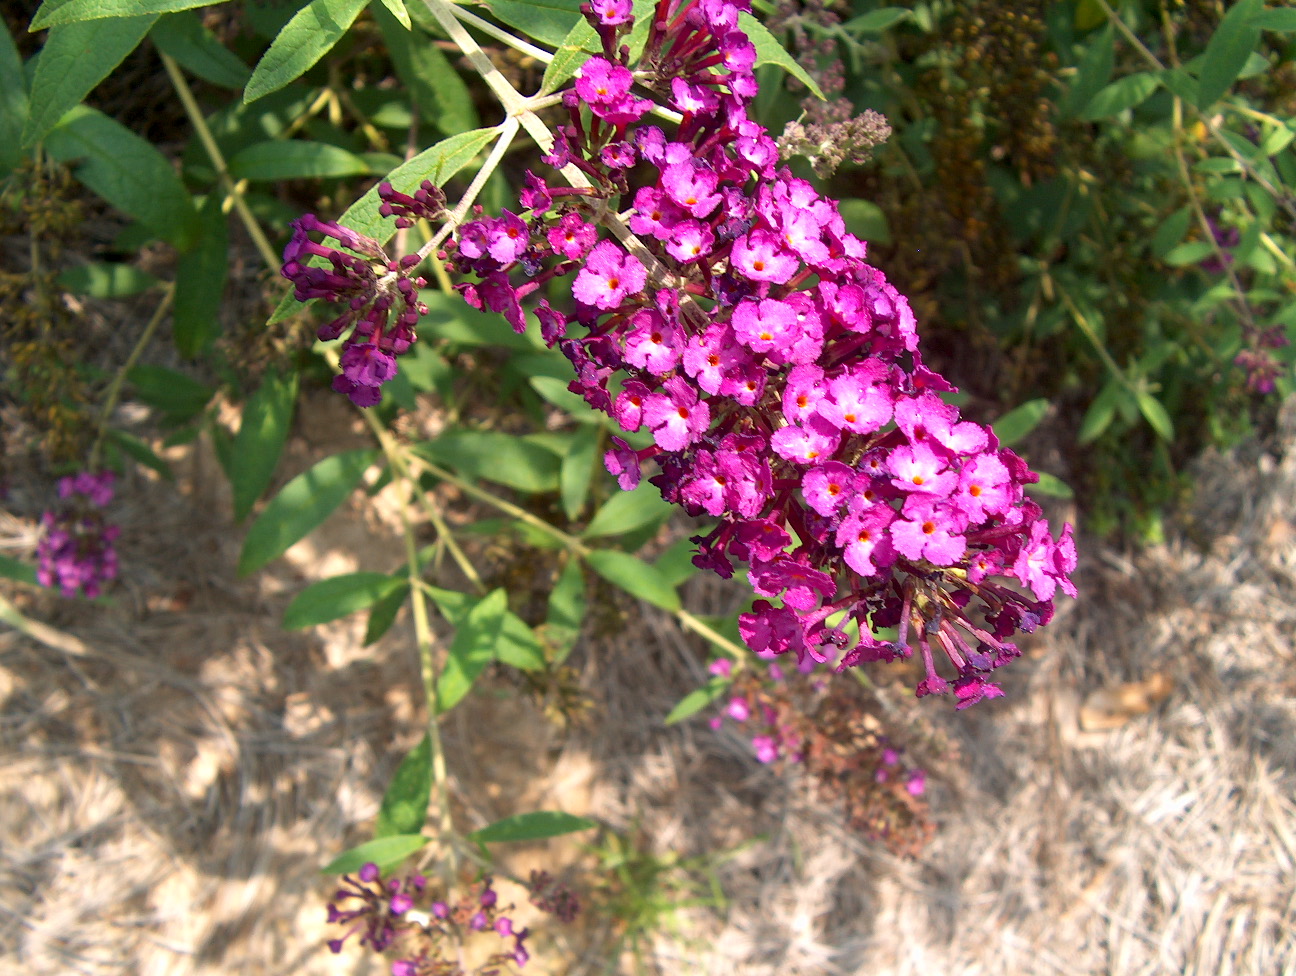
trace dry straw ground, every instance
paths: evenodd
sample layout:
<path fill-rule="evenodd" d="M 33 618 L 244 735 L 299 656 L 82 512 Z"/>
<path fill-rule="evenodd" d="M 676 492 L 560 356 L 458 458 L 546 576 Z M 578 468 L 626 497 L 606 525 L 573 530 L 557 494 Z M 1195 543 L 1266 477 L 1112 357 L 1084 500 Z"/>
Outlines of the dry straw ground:
<path fill-rule="evenodd" d="M 1173 528 L 1168 543 L 1136 556 L 1085 545 L 1078 581 L 1083 595 L 1014 667 L 1008 697 L 959 715 L 930 703 L 964 758 L 930 779 L 938 837 L 919 861 L 899 861 L 839 827 L 840 813 L 797 780 L 758 766 L 738 739 L 713 734 L 701 722 L 664 730 L 660 718 L 699 675 L 698 648 L 665 620 L 637 612 L 623 640 L 586 643 L 578 655 L 597 712 L 590 727 L 563 736 L 512 692 L 476 696 L 447 729 L 459 818 L 469 828 L 518 810 L 561 807 L 643 835 L 657 852 L 743 847 L 716 869 L 728 901 L 723 910 L 688 909 L 658 935 L 644 969 L 667 974 L 1271 974 L 1296 972 L 1296 665 L 1296 412 L 1273 443 L 1200 463 L 1198 510 Z M 287 635 L 276 624 L 289 597 L 308 580 L 350 569 L 391 569 L 399 549 L 386 521 L 358 501 L 260 577 L 238 582 L 233 571 L 240 537 L 210 458 L 178 454 L 179 488 L 136 478 L 122 491 L 123 577 L 107 607 L 6 592 L 61 633 L 46 642 L 0 633 L 0 969 L 27 974 L 379 973 L 382 968 L 323 951 L 325 883 L 318 866 L 364 834 L 395 761 L 418 736 L 417 676 L 408 640 L 399 632 L 364 650 L 354 621 Z M 634 972 L 629 956 L 605 967 L 598 923 L 538 944 L 534 973 Z M 1080 729 L 1082 703 L 1121 710 L 1120 684 L 1152 690 L 1152 709 L 1101 731 Z M 295 435 L 288 469 L 299 469 L 348 422 L 332 415 Z M 512 871 L 582 859 L 573 844 L 515 852 Z M 31 521 L 6 516 L 0 545 L 19 555 L 34 542 Z M 688 597 L 698 609 L 726 595 L 700 589 Z"/>

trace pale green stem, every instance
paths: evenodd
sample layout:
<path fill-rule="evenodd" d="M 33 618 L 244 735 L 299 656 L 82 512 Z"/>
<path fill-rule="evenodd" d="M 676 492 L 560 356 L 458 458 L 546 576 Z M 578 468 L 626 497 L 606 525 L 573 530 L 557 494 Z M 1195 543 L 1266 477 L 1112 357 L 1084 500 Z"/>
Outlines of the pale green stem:
<path fill-rule="evenodd" d="M 551 536 L 575 556 L 582 558 L 587 557 L 593 550 L 576 537 L 566 533 L 522 508 L 489 492 L 441 467 L 415 455 L 413 462 L 438 478 L 453 484 L 466 494 L 507 514 L 518 520 Z M 673 616 L 687 629 L 722 647 L 740 659 L 745 659 L 748 653 L 746 649 L 729 640 L 704 622 L 683 609 L 671 612 Z"/>
<path fill-rule="evenodd" d="M 547 65 L 553 60 L 554 55 L 530 44 L 455 4 L 452 8 L 454 15 L 465 23 L 475 27 L 495 39 Z"/>
<path fill-rule="evenodd" d="M 442 228 L 425 244 L 419 250 L 420 259 L 424 259 L 436 249 L 461 223 L 484 186 L 502 160 L 519 129 L 520 123 L 516 117 L 510 116 L 499 126 L 499 135 L 491 152 L 453 211 L 446 216 Z"/>
<path fill-rule="evenodd" d="M 538 100 L 525 98 L 507 81 L 456 17 L 456 8 L 442 0 L 422 0 L 499 100 L 507 115 L 516 117 L 539 147 L 546 153 L 552 151 L 554 136 L 532 108 Z M 676 283 L 675 278 L 615 214 L 605 213 L 600 216 L 603 223 L 645 267 L 651 277 L 669 288 Z M 571 186 L 579 188 L 593 188 L 586 175 L 576 166 L 569 164 L 560 171 Z M 686 294 L 680 303 L 700 319 L 705 319 L 705 312 Z"/>
<path fill-rule="evenodd" d="M 96 439 L 89 453 L 88 468 L 92 471 L 97 465 L 98 459 L 112 414 L 120 398 L 127 373 L 133 367 L 152 338 L 171 306 L 174 296 L 174 283 L 167 283 L 160 301 L 153 314 L 140 335 L 126 360 L 116 373 L 106 393 L 97 423 Z"/>
<path fill-rule="evenodd" d="M 281 262 L 279 256 L 271 245 L 245 201 L 241 188 L 233 181 L 224 158 L 183 75 L 175 61 L 169 56 L 162 52 L 161 59 L 189 120 L 218 176 L 218 180 L 225 190 L 246 230 L 269 268 L 277 268 Z"/>

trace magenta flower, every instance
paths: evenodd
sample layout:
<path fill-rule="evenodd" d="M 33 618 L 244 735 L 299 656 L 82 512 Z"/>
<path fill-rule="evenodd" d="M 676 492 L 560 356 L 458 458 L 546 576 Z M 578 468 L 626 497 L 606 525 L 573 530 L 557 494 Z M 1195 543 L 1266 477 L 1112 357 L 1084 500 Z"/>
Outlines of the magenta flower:
<path fill-rule="evenodd" d="M 643 264 L 610 241 L 602 241 L 593 248 L 572 287 L 572 295 L 578 302 L 604 310 L 619 307 L 629 294 L 639 292 L 645 285 L 647 277 Z"/>

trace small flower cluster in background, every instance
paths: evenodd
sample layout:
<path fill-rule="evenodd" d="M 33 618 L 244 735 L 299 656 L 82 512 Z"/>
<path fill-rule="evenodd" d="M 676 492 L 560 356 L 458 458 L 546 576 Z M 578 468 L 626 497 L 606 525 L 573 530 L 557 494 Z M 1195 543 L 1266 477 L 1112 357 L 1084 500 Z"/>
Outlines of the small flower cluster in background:
<path fill-rule="evenodd" d="M 397 956 L 391 964 L 391 976 L 464 976 L 468 971 L 482 976 L 500 972 L 503 965 L 525 966 L 530 957 L 525 944 L 530 930 L 516 927 L 508 913 L 512 906 L 502 906 L 489 876 L 473 884 L 456 900 L 434 894 L 427 878 L 419 874 L 383 880 L 377 864 L 367 863 L 354 876 L 345 874 L 328 907 L 328 922 L 347 927 L 343 935 L 328 942 L 329 948 L 337 954 L 351 936 L 375 952 Z M 568 923 L 580 909 L 576 897 L 561 883 L 545 872 L 532 872 L 530 903 Z M 464 970 L 459 959 L 466 942 L 478 935 L 500 939 L 504 943 L 473 970 Z"/>
<path fill-rule="evenodd" d="M 43 534 L 37 549 L 37 578 L 43 586 L 59 589 L 64 596 L 97 597 L 105 584 L 118 576 L 118 558 L 113 544 L 120 534 L 119 527 L 104 520 L 104 511 L 113 499 L 115 478 L 111 471 L 97 473 L 85 472 L 60 479 L 58 483 L 59 507 L 44 513 L 41 519 Z"/>
<path fill-rule="evenodd" d="M 711 663 L 711 674 L 734 680 L 721 712 L 710 720 L 716 731 L 732 721 L 750 741 L 758 761 L 772 765 L 794 764 L 805 770 L 825 802 L 842 802 L 847 826 L 872 840 L 885 844 L 895 854 L 916 857 L 935 833 L 926 801 L 927 772 L 907 759 L 905 750 L 887 738 L 880 719 L 864 692 L 850 683 L 829 680 L 821 673 L 799 669 L 789 672 L 776 663 L 734 674 L 730 660 L 721 658 Z"/>

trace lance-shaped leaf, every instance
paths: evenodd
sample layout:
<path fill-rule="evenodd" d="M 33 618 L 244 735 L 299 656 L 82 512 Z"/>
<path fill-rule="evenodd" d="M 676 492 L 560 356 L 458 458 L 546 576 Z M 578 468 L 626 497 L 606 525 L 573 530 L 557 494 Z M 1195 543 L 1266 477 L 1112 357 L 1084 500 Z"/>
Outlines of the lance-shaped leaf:
<path fill-rule="evenodd" d="M 268 564 L 324 521 L 348 496 L 377 455 L 375 450 L 360 449 L 340 453 L 324 459 L 290 481 L 269 503 L 248 531 L 238 565 L 238 575 L 246 575 Z"/>
<path fill-rule="evenodd" d="M 480 843 L 511 842 L 538 840 L 594 828 L 599 825 L 593 820 L 557 811 L 537 811 L 505 818 L 469 834 L 469 839 Z"/>
<path fill-rule="evenodd" d="M 295 630 L 328 622 L 369 607 L 407 583 L 401 578 L 377 572 L 357 572 L 324 579 L 309 586 L 295 596 L 284 613 L 283 625 L 286 630 Z"/>
<path fill-rule="evenodd" d="M 732 679 L 714 676 L 702 687 L 694 690 L 684 697 L 671 711 L 664 720 L 667 725 L 675 724 L 693 716 L 724 695 L 731 685 Z"/>
<path fill-rule="evenodd" d="M 493 14 L 500 20 L 509 25 L 520 29 L 534 39 L 551 46 L 561 45 L 582 16 L 580 12 L 581 0 L 505 0 L 491 0 L 489 6 Z"/>
<path fill-rule="evenodd" d="M 173 323 L 173 338 L 181 355 L 194 358 L 206 351 L 219 335 L 220 329 L 219 315 L 228 274 L 228 218 L 222 208 L 222 199 L 219 193 L 209 193 L 199 216 L 200 235 L 194 247 L 180 255 L 177 263 Z"/>
<path fill-rule="evenodd" d="M 313 0 L 285 25 L 254 70 L 244 94 L 244 103 L 251 102 L 283 87 L 314 66 L 346 33 L 369 0 Z"/>
<path fill-rule="evenodd" d="M 739 27 L 746 34 L 756 49 L 756 66 L 772 64 L 783 69 L 805 85 L 819 100 L 826 100 L 822 90 L 801 64 L 787 52 L 773 34 L 750 14 L 742 13 L 739 17 Z"/>
<path fill-rule="evenodd" d="M 584 539 L 622 534 L 666 520 L 674 508 L 663 500 L 659 490 L 653 485 L 645 481 L 632 491 L 619 493 L 611 497 L 592 518 L 588 527 L 581 534 Z"/>
<path fill-rule="evenodd" d="M 57 127 L 48 133 L 45 144 L 50 156 L 59 161 L 74 165 L 76 178 L 113 206 L 134 218 L 150 232 L 183 250 L 191 245 L 198 233 L 198 216 L 190 197 L 168 160 L 149 143 L 106 115 L 84 106 L 78 106 L 67 113 Z"/>
<path fill-rule="evenodd" d="M 1232 5 L 1219 24 L 1207 45 L 1197 73 L 1198 77 L 1197 107 L 1205 111 L 1229 90 L 1242 71 L 1260 39 L 1261 28 L 1251 23 L 1251 18 L 1263 9 L 1263 0 L 1240 0 Z"/>
<path fill-rule="evenodd" d="M 425 734 L 420 744 L 408 753 L 402 761 L 383 797 L 374 830 L 375 838 L 397 835 L 414 835 L 420 831 L 426 821 L 433 780 L 430 735 Z"/>
<path fill-rule="evenodd" d="M 555 651 L 555 661 L 560 664 L 569 655 L 579 635 L 586 611 L 585 580 L 580 561 L 576 559 L 569 559 L 550 594 L 544 630 L 544 635 Z"/>
<path fill-rule="evenodd" d="M 155 22 L 156 15 L 112 19 L 102 23 L 86 22 L 62 25 L 51 30 L 38 60 L 29 95 L 30 105 L 21 140 L 22 148 L 28 148 L 42 140 L 60 121 L 67 112 L 75 106 L 137 46 Z"/>
<path fill-rule="evenodd" d="M 29 109 L 23 65 L 12 37 L 3 21 L 0 19 L 0 178 L 4 177 L 15 168 L 22 157 L 21 136 L 26 123 Z"/>
<path fill-rule="evenodd" d="M 261 387 L 248 399 L 231 456 L 230 475 L 235 520 L 240 522 L 249 514 L 254 503 L 269 486 L 289 431 L 298 388 L 298 378 L 295 372 L 285 375 L 272 372 L 266 374 Z"/>
<path fill-rule="evenodd" d="M 105 19 L 170 13 L 208 5 L 208 0 L 46 0 L 38 10 L 29 30 L 36 31 L 64 24 Z"/>
<path fill-rule="evenodd" d="M 678 611 L 682 606 L 675 590 L 655 567 L 627 553 L 616 550 L 595 550 L 586 556 L 587 562 L 600 576 L 634 596 L 670 612 Z"/>
<path fill-rule="evenodd" d="M 498 588 L 474 605 L 459 625 L 449 651 L 445 666 L 436 681 L 436 710 L 439 715 L 447 712 L 463 699 L 477 679 L 495 657 L 507 609 L 507 592 Z"/>
<path fill-rule="evenodd" d="M 174 59 L 179 65 L 197 77 L 224 88 L 235 90 L 243 89 L 250 77 L 251 69 L 204 27 L 197 14 L 188 10 L 159 18 L 150 31 L 150 37 L 160 51 Z"/>
<path fill-rule="evenodd" d="M 496 431 L 456 431 L 417 445 L 414 451 L 435 462 L 449 466 L 469 478 L 482 478 L 526 492 L 535 493 L 556 490 L 558 486 L 560 459 L 552 452 L 523 438 Z"/>
<path fill-rule="evenodd" d="M 323 868 L 322 873 L 331 875 L 352 874 L 358 871 L 367 863 L 375 863 L 384 874 L 400 865 L 411 855 L 426 845 L 430 838 L 416 834 L 400 834 L 377 838 L 344 852 Z"/>

